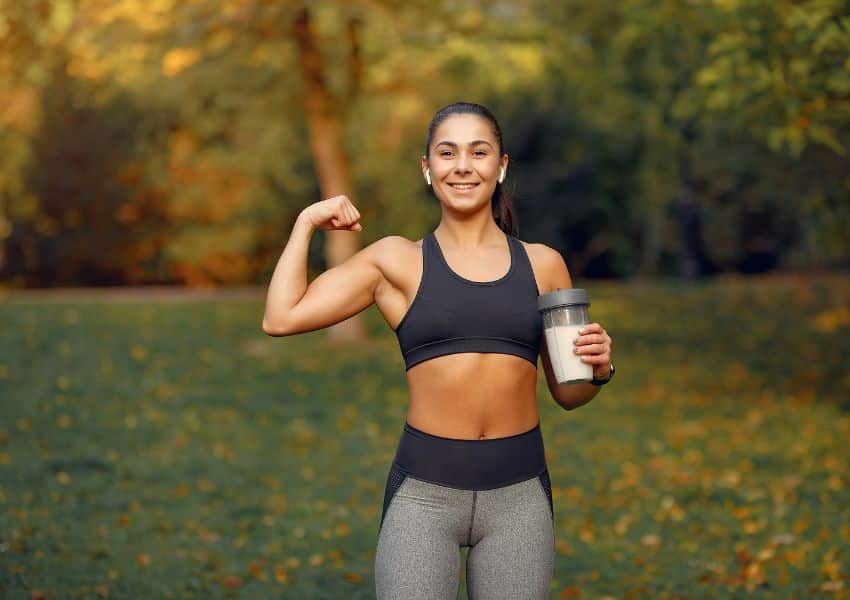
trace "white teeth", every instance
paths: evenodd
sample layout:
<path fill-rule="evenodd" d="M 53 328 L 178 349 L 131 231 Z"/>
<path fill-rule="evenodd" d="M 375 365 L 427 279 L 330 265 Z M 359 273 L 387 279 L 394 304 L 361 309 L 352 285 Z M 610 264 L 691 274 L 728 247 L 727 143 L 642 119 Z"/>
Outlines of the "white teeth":
<path fill-rule="evenodd" d="M 470 189 L 476 185 L 478 184 L 449 184 L 453 187 L 457 189 L 461 189 L 463 190 Z"/>

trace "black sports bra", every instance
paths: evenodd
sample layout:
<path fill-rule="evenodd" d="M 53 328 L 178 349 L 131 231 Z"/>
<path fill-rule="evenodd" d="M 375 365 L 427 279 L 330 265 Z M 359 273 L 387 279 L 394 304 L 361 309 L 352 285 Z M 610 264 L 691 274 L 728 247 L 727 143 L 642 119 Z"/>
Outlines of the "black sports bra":
<path fill-rule="evenodd" d="M 526 359 L 536 366 L 542 338 L 542 318 L 537 309 L 537 297 L 539 293 L 529 258 L 522 243 L 515 237 L 505 233 L 509 245 L 511 260 L 509 271 L 497 280 L 485 282 L 472 281 L 460 276 L 449 267 L 432 230 L 422 241 L 423 272 L 417 292 L 408 310 L 395 330 L 403 356 L 406 370 L 423 361 L 447 354 L 471 352 L 512 354 Z"/>

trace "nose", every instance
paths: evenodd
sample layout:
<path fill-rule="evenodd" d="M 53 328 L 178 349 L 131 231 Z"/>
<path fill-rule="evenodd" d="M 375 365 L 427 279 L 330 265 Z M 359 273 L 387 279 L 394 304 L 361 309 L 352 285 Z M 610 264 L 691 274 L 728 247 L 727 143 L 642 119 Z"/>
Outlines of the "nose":
<path fill-rule="evenodd" d="M 459 172 L 469 172 L 471 169 L 469 165 L 469 158 L 466 152 L 459 152 L 457 160 L 455 166 L 455 170 Z"/>

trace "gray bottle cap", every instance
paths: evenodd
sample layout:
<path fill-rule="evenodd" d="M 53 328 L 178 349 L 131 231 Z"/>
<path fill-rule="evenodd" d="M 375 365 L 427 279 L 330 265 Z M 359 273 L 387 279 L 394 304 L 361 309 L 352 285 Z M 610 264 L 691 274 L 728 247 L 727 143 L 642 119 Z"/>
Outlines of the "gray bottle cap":
<path fill-rule="evenodd" d="M 581 288 L 561 288 L 538 296 L 538 311 L 548 310 L 559 306 L 584 305 L 590 306 L 590 302 L 586 290 Z"/>

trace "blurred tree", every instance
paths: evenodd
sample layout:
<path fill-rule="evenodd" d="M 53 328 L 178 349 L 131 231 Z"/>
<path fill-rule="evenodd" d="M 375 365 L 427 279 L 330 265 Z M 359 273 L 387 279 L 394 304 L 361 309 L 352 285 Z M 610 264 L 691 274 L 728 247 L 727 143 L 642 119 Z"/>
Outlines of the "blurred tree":
<path fill-rule="evenodd" d="M 823 144 L 842 156 L 846 153 L 850 99 L 850 5 L 844 0 L 728 0 L 714 3 L 718 9 L 713 39 L 707 50 L 707 61 L 697 74 L 698 93 L 702 95 L 702 107 L 732 119 L 736 126 L 751 132 L 776 151 L 787 151 L 798 158 L 808 144 Z"/>
<path fill-rule="evenodd" d="M 841 265 L 850 260 L 850 180 L 843 151 L 847 138 L 846 6 L 842 2 L 741 0 L 696 3 L 604 0 L 598 3 L 493 0 L 413 1 L 366 0 L 269 3 L 262 0 L 36 0 L 23 4 L 0 0 L 0 160 L 0 276 L 22 283 L 55 282 L 59 257 L 68 277 L 137 283 L 181 281 L 194 286 L 266 281 L 280 253 L 282 241 L 301 208 L 338 188 L 359 199 L 366 243 L 389 231 L 417 239 L 440 208 L 427 194 L 417 166 L 428 121 L 437 107 L 461 99 L 488 104 L 501 120 L 511 161 L 508 185 L 516 190 L 522 232 L 563 251 L 574 275 L 627 276 L 636 273 L 694 276 L 719 270 L 759 271 L 777 266 Z M 356 247 L 332 250 L 334 237 L 318 233 L 310 250 L 311 273 L 345 259 Z M 305 71 L 305 40 L 323 63 Z M 310 16 L 311 37 L 297 37 L 299 17 Z M 321 89 L 326 107 L 305 101 Z M 80 240 L 87 240 L 100 250 L 81 251 Z M 331 115 L 322 130 L 315 115 Z M 104 207 L 90 212 L 87 201 Z"/>
<path fill-rule="evenodd" d="M 785 249 L 807 234 L 799 231 L 800 197 L 825 198 L 819 184 L 802 175 L 803 167 L 822 171 L 821 181 L 840 181 L 845 205 L 849 182 L 846 170 L 814 158 L 821 150 L 790 164 L 782 155 L 764 152 L 758 145 L 779 130 L 788 131 L 779 111 L 762 102 L 751 78 L 719 77 L 729 42 L 724 40 L 724 28 L 745 19 L 748 27 L 780 32 L 756 38 L 771 46 L 770 53 L 750 42 L 752 60 L 772 60 L 771 55 L 786 56 L 783 41 L 796 26 L 800 47 L 786 59 L 810 55 L 819 80 L 839 91 L 848 74 L 840 65 L 847 53 L 837 52 L 849 39 L 835 40 L 847 22 L 838 17 L 843 2 L 797 2 L 804 10 L 790 10 L 790 3 L 744 2 L 688 3 L 639 0 L 591 3 L 538 1 L 536 5 L 540 18 L 552 26 L 548 39 L 555 84 L 565 88 L 575 115 L 601 142 L 585 146 L 585 156 L 619 153 L 613 148 L 635 148 L 635 166 L 625 165 L 625 172 L 633 171 L 637 184 L 627 192 L 640 232 L 633 249 L 640 250 L 639 273 L 677 272 L 681 277 L 723 269 L 765 270 L 776 265 Z M 846 105 L 838 101 L 830 115 L 836 132 L 847 132 Z M 606 223 L 630 215 L 615 212 L 613 198 L 609 196 Z M 850 251 L 845 235 L 832 244 L 847 261 Z M 717 100 L 725 97 L 751 102 L 749 109 L 733 115 L 743 105 Z M 821 23 L 820 45 L 807 46 L 814 38 L 812 23 Z M 781 188 L 774 181 L 789 179 L 788 167 L 792 167 L 790 187 Z M 775 14 L 763 28 L 758 11 Z M 572 155 L 580 154 L 574 141 L 563 138 Z M 705 56 L 715 54 L 720 64 L 706 67 Z M 608 243 L 586 245 L 607 252 Z M 784 97 L 782 91 L 774 99 L 778 107 Z M 784 24 L 775 15 L 790 15 Z M 846 209 L 836 213 L 846 222 Z M 837 199 L 822 204 L 841 205 Z M 615 142 L 608 146 L 605 133 Z M 744 92 L 731 93 L 739 85 Z"/>
<path fill-rule="evenodd" d="M 845 0 L 729 0 L 715 3 L 718 12 L 716 32 L 707 52 L 707 61 L 697 74 L 694 93 L 699 96 L 701 109 L 726 120 L 741 131 L 767 144 L 775 152 L 790 155 L 792 161 L 777 159 L 784 171 L 770 174 L 778 179 L 790 170 L 794 175 L 788 183 L 794 193 L 785 206 L 793 221 L 793 245 L 786 258 L 789 265 L 847 266 L 850 261 L 850 169 L 846 160 L 850 130 L 850 5 Z M 764 270 L 755 265 L 766 252 L 757 246 L 751 249 L 745 270 Z M 774 258 L 763 266 L 772 267 L 778 262 L 781 249 L 774 246 L 767 251 Z M 783 191 L 776 184 L 768 196 Z"/>
<path fill-rule="evenodd" d="M 31 159 L 30 141 L 39 127 L 40 115 L 38 97 L 48 75 L 48 56 L 54 40 L 65 29 L 65 22 L 53 22 L 48 18 L 51 3 L 44 1 L 26 5 L 5 0 L 0 2 L 0 102 L 4 108 L 0 113 L 0 204 L 0 274 L 9 267 L 8 243 L 17 222 L 31 223 L 36 219 L 38 211 L 38 198 L 27 186 L 23 172 Z M 23 259 L 17 258 L 18 267 Z M 30 255 L 29 260 L 33 261 L 35 257 Z"/>
<path fill-rule="evenodd" d="M 309 9 L 304 5 L 299 10 L 294 20 L 293 28 L 298 52 L 298 60 L 304 91 L 304 105 L 310 132 L 310 142 L 319 178 L 323 199 L 345 194 L 357 205 L 342 135 L 342 118 L 335 99 L 326 84 L 325 65 Z M 326 235 L 325 250 L 329 268 L 340 264 L 357 252 L 359 243 L 353 233 L 345 231 L 328 231 Z M 346 35 L 349 51 L 349 75 L 352 82 L 346 97 L 349 102 L 356 98 L 362 73 L 357 35 L 357 20 L 348 16 Z M 331 327 L 328 333 L 331 339 L 350 341 L 363 339 L 366 333 L 359 314 Z"/>
<path fill-rule="evenodd" d="M 13 277 L 32 273 L 31 285 L 119 285 L 140 277 L 143 263 L 157 258 L 162 248 L 162 236 L 151 236 L 138 222 L 154 227 L 162 214 L 162 197 L 150 188 L 138 168 L 137 123 L 141 117 L 133 98 L 116 96 L 106 103 L 96 102 L 97 87 L 68 76 L 65 63 L 57 58 L 49 75 L 49 83 L 42 91 L 40 127 L 33 133 L 30 146 L 31 159 L 23 173 L 24 184 L 38 199 L 38 209 L 32 219 L 19 221 L 6 242 L 10 262 L 6 269 Z M 133 214 L 133 190 L 145 190 L 149 212 L 143 215 Z"/>

